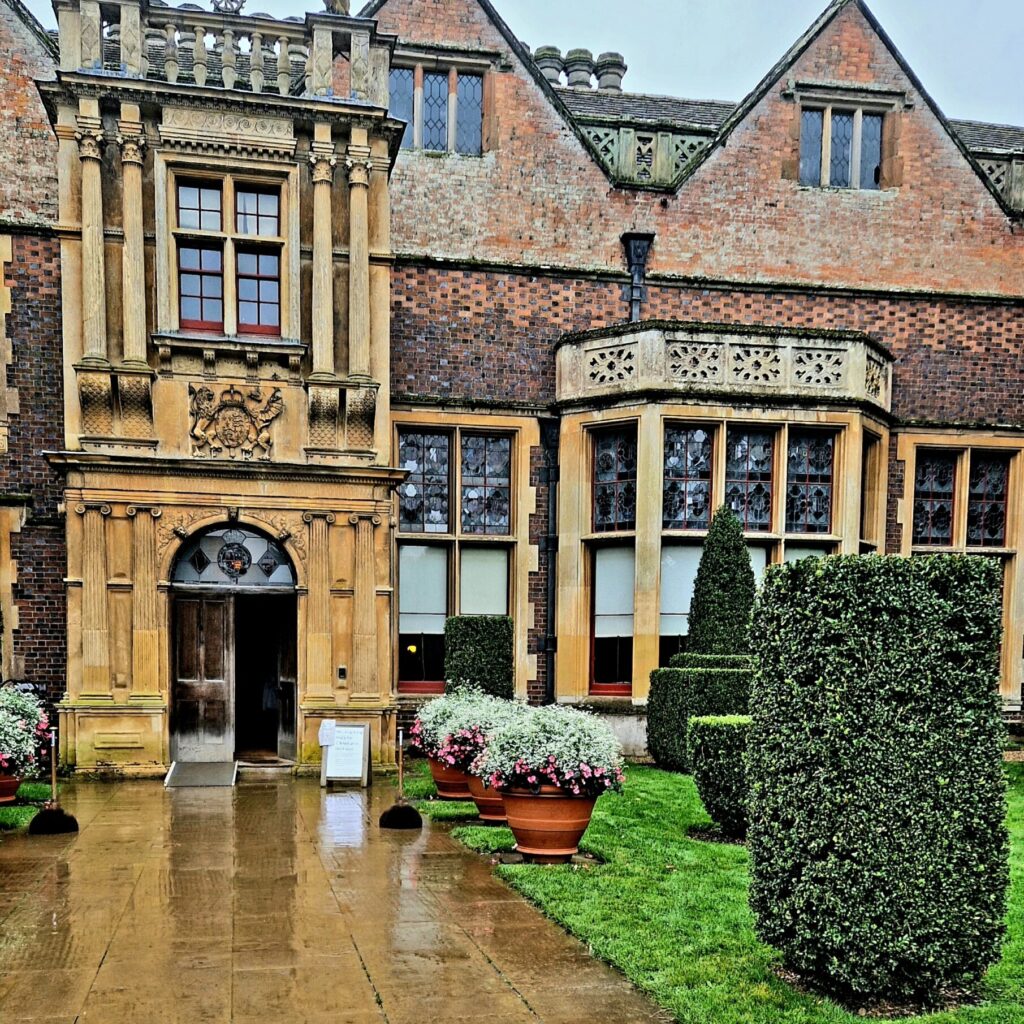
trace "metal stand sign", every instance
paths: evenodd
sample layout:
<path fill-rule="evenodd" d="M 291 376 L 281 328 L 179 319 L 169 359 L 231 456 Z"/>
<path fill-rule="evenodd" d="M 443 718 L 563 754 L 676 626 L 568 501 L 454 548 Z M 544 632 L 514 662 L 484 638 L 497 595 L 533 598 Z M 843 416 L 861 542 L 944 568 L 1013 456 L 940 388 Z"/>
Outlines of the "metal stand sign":
<path fill-rule="evenodd" d="M 368 724 L 346 724 L 329 719 L 322 721 L 319 732 L 319 740 L 321 747 L 321 787 L 332 783 L 358 784 L 365 788 L 370 782 L 370 728 Z"/>

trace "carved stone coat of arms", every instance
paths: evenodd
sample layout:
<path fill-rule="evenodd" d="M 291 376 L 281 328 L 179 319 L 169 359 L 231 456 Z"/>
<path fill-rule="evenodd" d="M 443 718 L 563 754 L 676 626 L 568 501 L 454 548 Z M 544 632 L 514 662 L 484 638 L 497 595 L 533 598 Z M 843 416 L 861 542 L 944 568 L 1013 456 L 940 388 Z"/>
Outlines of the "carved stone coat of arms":
<path fill-rule="evenodd" d="M 251 459 L 258 451 L 257 458 L 264 461 L 270 460 L 273 441 L 270 429 L 272 422 L 283 412 L 284 404 L 280 388 L 275 388 L 267 395 L 257 386 L 245 392 L 233 385 L 221 391 L 219 397 L 208 385 L 189 385 L 191 454 L 197 457 L 221 457 Z"/>

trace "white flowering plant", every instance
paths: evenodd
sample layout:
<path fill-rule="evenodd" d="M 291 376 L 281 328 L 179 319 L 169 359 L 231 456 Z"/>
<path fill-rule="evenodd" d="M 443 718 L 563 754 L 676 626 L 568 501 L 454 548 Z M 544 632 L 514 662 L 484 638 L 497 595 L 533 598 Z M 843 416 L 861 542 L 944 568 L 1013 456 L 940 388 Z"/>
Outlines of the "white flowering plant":
<path fill-rule="evenodd" d="M 527 788 L 536 791 L 543 785 L 556 786 L 574 795 L 594 797 L 608 791 L 620 791 L 624 777 L 621 745 L 609 726 L 591 714 L 562 706 L 555 705 L 536 709 L 509 727 L 495 732 L 472 769 L 495 788 Z"/>
<path fill-rule="evenodd" d="M 34 774 L 40 761 L 40 748 L 46 743 L 46 732 L 49 727 L 49 719 L 39 700 L 32 694 L 8 686 L 0 688 L 0 774 L 18 777 Z"/>
<path fill-rule="evenodd" d="M 463 688 L 433 700 L 422 708 L 411 731 L 411 743 L 450 768 L 468 772 L 483 750 L 490 737 L 532 711 L 525 704 L 491 696 L 477 689 Z"/>

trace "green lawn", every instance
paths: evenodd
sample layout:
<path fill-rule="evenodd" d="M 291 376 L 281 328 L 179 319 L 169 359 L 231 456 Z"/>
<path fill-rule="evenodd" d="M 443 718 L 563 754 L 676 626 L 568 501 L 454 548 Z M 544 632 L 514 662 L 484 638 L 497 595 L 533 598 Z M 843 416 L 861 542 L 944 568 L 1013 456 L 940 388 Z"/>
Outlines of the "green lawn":
<path fill-rule="evenodd" d="M 50 798 L 50 785 L 46 783 L 32 782 L 23 782 L 19 788 L 17 794 L 17 804 L 0 806 L 0 831 L 10 831 L 26 827 L 39 809 L 41 804 Z"/>
<path fill-rule="evenodd" d="M 743 847 L 694 841 L 685 836 L 688 825 L 709 825 L 691 779 L 640 766 L 630 768 L 624 796 L 607 795 L 600 800 L 582 846 L 607 863 L 587 870 L 504 864 L 495 869 L 503 879 L 590 946 L 594 954 L 617 966 L 641 989 L 683 1021 L 722 1024 L 821 1024 L 859 1020 L 829 1001 L 798 993 L 772 975 L 773 951 L 757 941 L 746 899 L 748 880 L 747 853 Z M 916 1019 L 931 1024 L 1024 1024 L 1024 765 L 1009 766 L 1013 888 L 1009 918 L 1010 932 L 1002 961 L 987 975 L 984 1004 Z M 509 830 L 467 825 L 453 830 L 453 836 L 484 853 L 512 848 Z"/>

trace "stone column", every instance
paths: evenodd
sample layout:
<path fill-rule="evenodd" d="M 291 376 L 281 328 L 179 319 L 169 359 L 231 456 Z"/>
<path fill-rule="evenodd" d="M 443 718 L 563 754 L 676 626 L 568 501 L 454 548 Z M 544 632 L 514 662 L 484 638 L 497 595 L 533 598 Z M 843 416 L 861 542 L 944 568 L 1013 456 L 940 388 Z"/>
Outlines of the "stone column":
<path fill-rule="evenodd" d="M 378 661 L 376 617 L 376 563 L 374 545 L 374 530 L 383 523 L 379 515 L 355 514 L 348 519 L 356 531 L 355 548 L 352 679 L 351 696 L 353 701 L 374 701 L 380 698 L 380 686 L 378 676 Z"/>
<path fill-rule="evenodd" d="M 659 484 L 662 474 L 663 428 L 658 409 L 653 406 L 642 411 L 638 424 L 637 500 L 635 550 L 633 684 L 633 702 L 646 701 L 649 691 L 650 673 L 658 667 L 660 626 L 660 563 L 663 491 Z"/>
<path fill-rule="evenodd" d="M 334 706 L 334 668 L 331 614 L 329 530 L 335 520 L 334 514 L 323 512 L 306 512 L 302 518 L 309 527 L 309 583 L 307 601 L 306 647 L 307 656 L 304 704 Z"/>
<path fill-rule="evenodd" d="M 313 377 L 334 379 L 336 375 L 334 359 L 334 309 L 332 191 L 333 177 L 336 160 L 330 125 L 316 124 L 315 137 L 309 159 L 312 169 L 313 191 L 313 263 L 312 286 L 312 327 Z"/>
<path fill-rule="evenodd" d="M 155 522 L 162 514 L 160 508 L 129 506 L 126 514 L 134 521 L 133 536 L 133 574 L 132 679 L 131 700 L 145 702 L 160 701 L 159 672 L 159 640 L 160 634 L 155 535 Z"/>
<path fill-rule="evenodd" d="M 349 317 L 348 332 L 349 354 L 349 377 L 368 381 L 370 377 L 370 318 L 368 197 L 371 166 L 367 129 L 353 126 L 351 141 L 346 154 L 346 167 L 348 172 L 350 237 L 349 244 Z"/>
<path fill-rule="evenodd" d="M 369 195 L 370 205 L 370 248 L 373 260 L 370 270 L 371 333 L 370 338 L 370 375 L 380 386 L 376 398 L 376 406 L 373 447 L 381 454 L 390 451 L 390 295 L 391 273 L 390 198 L 388 181 L 390 166 L 387 143 L 385 139 L 374 139 L 372 147 L 374 168 L 371 174 Z"/>
<path fill-rule="evenodd" d="M 112 513 L 109 505 L 88 503 L 76 505 L 76 514 L 83 516 L 82 563 L 82 697 L 87 700 L 112 700 L 109 643 L 105 530 L 105 520 Z"/>
<path fill-rule="evenodd" d="M 104 135 L 99 117 L 78 115 L 76 136 L 81 162 L 82 305 L 84 354 L 82 362 L 108 365 L 106 312 L 104 230 L 101 175 L 101 169 Z"/>
<path fill-rule="evenodd" d="M 122 290 L 124 362 L 136 368 L 148 369 L 147 356 L 142 175 L 146 141 L 137 106 L 121 111 L 125 116 L 119 122 L 119 132 L 117 139 L 121 152 L 123 182 L 122 193 L 122 216 L 124 239 L 122 253 Z"/>

